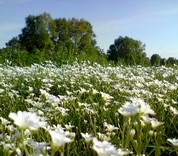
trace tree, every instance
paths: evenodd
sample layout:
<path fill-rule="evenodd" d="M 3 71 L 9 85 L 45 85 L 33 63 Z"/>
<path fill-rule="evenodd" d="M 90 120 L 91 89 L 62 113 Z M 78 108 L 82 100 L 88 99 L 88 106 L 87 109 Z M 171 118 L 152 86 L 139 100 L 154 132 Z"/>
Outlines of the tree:
<path fill-rule="evenodd" d="M 115 43 L 111 45 L 110 46 L 108 52 L 107 50 L 108 59 L 111 60 L 112 60 L 116 63 L 118 63 L 120 61 L 128 65 L 145 65 L 145 62 L 147 62 L 146 53 L 144 52 L 145 48 L 145 43 L 144 45 L 141 41 L 135 40 L 126 36 L 127 37 L 123 37 L 121 36 L 113 42 Z"/>
<path fill-rule="evenodd" d="M 56 34 L 54 38 L 54 40 L 56 47 L 67 47 L 68 50 L 71 49 L 75 50 L 80 52 L 85 51 L 86 53 L 92 50 L 92 49 L 96 49 L 95 44 L 96 46 L 95 36 L 91 24 L 87 21 L 83 19 L 78 19 L 74 18 L 67 20 L 64 18 L 62 19 L 60 18 L 55 20 L 56 28 Z"/>
<path fill-rule="evenodd" d="M 7 43 L 7 47 L 17 47 L 17 44 L 23 50 L 25 50 L 30 53 L 34 53 L 43 57 L 43 55 L 49 58 L 54 57 L 51 55 L 57 55 L 62 58 L 64 55 L 64 59 L 74 60 L 77 57 L 84 59 L 86 56 L 92 58 L 105 57 L 97 47 L 96 44 L 95 35 L 93 31 L 92 25 L 87 21 L 83 19 L 78 19 L 74 18 L 70 19 L 60 18 L 53 20 L 51 16 L 47 13 L 44 13 L 37 16 L 29 15 L 26 19 L 26 24 L 22 31 L 22 32 L 19 36 L 14 38 Z"/>
<path fill-rule="evenodd" d="M 160 66 L 161 61 L 161 57 L 157 54 L 153 54 L 151 57 L 150 61 L 152 66 Z"/>
<path fill-rule="evenodd" d="M 49 50 L 53 48 L 54 47 L 52 39 L 52 37 L 55 33 L 55 25 L 50 15 L 46 13 L 43 13 L 42 15 L 36 16 L 29 15 L 26 19 L 26 27 L 22 29 L 22 34 L 19 35 L 19 39 L 21 44 L 23 48 L 30 52 L 35 50 L 37 49 L 41 51 L 45 50 Z"/>
<path fill-rule="evenodd" d="M 160 64 L 161 66 L 165 66 L 167 61 L 165 58 L 161 58 Z"/>
<path fill-rule="evenodd" d="M 54 20 L 56 27 L 55 32 L 56 32 L 54 37 L 53 35 L 53 40 L 56 47 L 61 46 L 65 47 L 66 45 L 67 47 L 67 43 L 70 42 L 70 27 L 68 21 L 64 18 L 59 18 Z"/>
<path fill-rule="evenodd" d="M 178 60 L 177 59 L 173 57 L 169 57 L 166 62 L 168 64 L 166 65 L 172 66 L 170 65 L 178 64 Z"/>
<path fill-rule="evenodd" d="M 70 20 L 69 21 L 71 27 L 71 31 L 70 34 L 71 40 L 77 48 L 81 51 L 90 51 L 91 49 L 91 48 L 95 47 L 96 43 L 95 38 L 96 37 L 93 31 L 92 25 L 87 21 L 83 19 L 78 20 L 78 19 L 73 18 Z"/>
<path fill-rule="evenodd" d="M 18 37 L 13 37 L 10 41 L 6 43 L 6 46 L 7 48 L 11 48 L 20 49 L 21 46 L 20 41 Z"/>

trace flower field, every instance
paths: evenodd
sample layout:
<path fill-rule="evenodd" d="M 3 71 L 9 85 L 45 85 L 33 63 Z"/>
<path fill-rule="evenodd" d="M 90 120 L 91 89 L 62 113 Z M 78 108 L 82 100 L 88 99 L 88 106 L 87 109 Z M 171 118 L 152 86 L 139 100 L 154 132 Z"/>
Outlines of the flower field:
<path fill-rule="evenodd" d="M 79 64 L 75 62 L 71 65 L 63 65 L 59 68 L 50 62 L 46 62 L 46 64 L 35 64 L 30 67 L 13 67 L 6 65 L 0 65 L 0 155 L 35 156 L 61 155 L 62 156 L 110 156 L 133 155 L 175 155 L 178 151 L 178 66 L 169 68 L 165 67 L 143 67 L 139 66 L 131 67 L 126 67 L 122 66 L 114 67 L 109 66 L 105 67 L 98 64 L 92 64 L 85 62 Z"/>

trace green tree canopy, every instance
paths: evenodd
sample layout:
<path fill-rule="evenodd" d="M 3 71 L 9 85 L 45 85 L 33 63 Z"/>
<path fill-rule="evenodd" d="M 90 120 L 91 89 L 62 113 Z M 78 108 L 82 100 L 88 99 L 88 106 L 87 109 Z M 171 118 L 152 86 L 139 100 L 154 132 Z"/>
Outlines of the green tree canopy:
<path fill-rule="evenodd" d="M 89 53 L 98 51 L 96 45 L 95 35 L 93 31 L 92 25 L 87 21 L 83 19 L 79 19 L 73 18 L 72 19 L 58 18 L 53 20 L 49 13 L 44 13 L 37 16 L 29 15 L 26 19 L 26 24 L 24 28 L 22 29 L 22 33 L 17 37 L 12 38 L 6 45 L 9 48 L 15 48 L 19 47 L 28 51 L 28 52 L 32 52 L 37 50 L 40 51 L 47 51 L 55 49 L 57 50 L 62 48 L 65 51 L 78 53 L 83 52 L 89 54 Z"/>
<path fill-rule="evenodd" d="M 62 19 L 60 18 L 55 20 L 56 28 L 56 34 L 54 38 L 54 41 L 57 47 L 62 46 L 66 47 L 69 49 L 73 48 L 79 51 L 83 51 L 87 52 L 94 48 L 95 50 L 96 48 L 96 46 L 95 35 L 93 31 L 93 29 L 90 23 L 87 21 L 83 19 L 78 19 L 74 18 L 67 20 L 64 18 Z"/>
<path fill-rule="evenodd" d="M 25 28 L 22 29 L 22 34 L 19 35 L 19 39 L 22 47 L 28 51 L 32 51 L 36 49 L 41 50 L 51 49 L 54 48 L 53 42 L 52 41 L 52 37 L 55 33 L 55 23 L 54 23 L 52 18 L 49 14 L 45 13 L 42 14 L 38 16 L 34 16 L 30 15 L 26 18 L 26 24 Z"/>
<path fill-rule="evenodd" d="M 160 66 L 161 62 L 161 57 L 157 54 L 153 54 L 151 57 L 150 61 L 152 66 Z"/>
<path fill-rule="evenodd" d="M 167 60 L 165 58 L 161 58 L 160 64 L 161 66 L 165 66 L 167 63 L 166 64 Z"/>
<path fill-rule="evenodd" d="M 123 37 L 121 36 L 113 42 L 115 43 L 111 45 L 110 44 L 109 50 L 107 52 L 108 58 L 109 60 L 113 60 L 116 64 L 117 63 L 120 61 L 128 65 L 144 65 L 148 63 L 148 58 L 146 57 L 146 53 L 144 52 L 145 48 L 145 43 L 144 45 L 141 41 L 135 40 L 126 36 L 127 37 Z"/>
<path fill-rule="evenodd" d="M 178 60 L 177 59 L 173 57 L 169 57 L 166 62 L 168 66 L 169 66 L 173 65 L 178 64 Z"/>

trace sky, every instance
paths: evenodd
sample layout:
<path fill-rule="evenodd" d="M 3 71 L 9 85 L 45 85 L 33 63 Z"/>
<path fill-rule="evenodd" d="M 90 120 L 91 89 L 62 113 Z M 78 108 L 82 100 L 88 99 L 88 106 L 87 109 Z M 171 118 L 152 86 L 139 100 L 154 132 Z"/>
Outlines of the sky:
<path fill-rule="evenodd" d="M 140 41 L 146 45 L 146 52 L 148 57 L 154 54 L 159 54 L 163 58 L 174 57 L 178 59 L 178 0 L 0 0 L 0 48 L 3 48 L 8 41 L 14 37 L 18 36 L 21 32 L 21 29 L 25 27 L 25 18 L 30 15 L 37 15 L 41 14 L 45 12 L 50 14 L 53 19 L 60 18 L 64 18 L 68 19 L 74 17 L 80 19 L 82 18 L 90 22 L 93 27 L 93 30 L 96 36 L 97 45 L 106 52 L 109 48 L 110 45 L 114 43 L 114 40 L 121 36 L 127 36 Z"/>

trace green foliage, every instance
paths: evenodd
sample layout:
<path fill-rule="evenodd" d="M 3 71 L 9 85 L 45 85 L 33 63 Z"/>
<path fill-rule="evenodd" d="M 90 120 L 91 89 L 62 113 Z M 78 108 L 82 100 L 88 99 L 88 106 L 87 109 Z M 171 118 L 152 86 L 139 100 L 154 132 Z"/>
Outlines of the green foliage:
<path fill-rule="evenodd" d="M 153 54 L 151 57 L 150 61 L 152 66 L 160 66 L 161 62 L 161 57 L 157 54 Z"/>
<path fill-rule="evenodd" d="M 161 57 L 157 54 L 153 54 L 151 57 L 150 61 L 152 66 L 160 66 L 161 62 Z"/>
<path fill-rule="evenodd" d="M 165 58 L 161 58 L 160 65 L 161 65 L 165 66 L 166 64 L 166 59 Z"/>
<path fill-rule="evenodd" d="M 6 46 L 9 48 L 11 48 L 20 49 L 21 45 L 18 37 L 13 37 L 7 44 L 6 42 Z"/>
<path fill-rule="evenodd" d="M 33 63 L 42 63 L 48 60 L 54 61 L 55 63 L 60 64 L 67 62 L 72 62 L 77 59 L 79 62 L 84 60 L 88 60 L 92 62 L 98 62 L 105 63 L 107 62 L 106 57 L 100 48 L 96 47 L 95 35 L 93 31 L 92 25 L 87 21 L 83 19 L 78 19 L 74 18 L 70 19 L 60 18 L 53 20 L 49 13 L 44 13 L 37 16 L 29 15 L 26 19 L 26 26 L 22 29 L 22 33 L 18 36 L 13 38 L 6 44 L 7 48 L 1 50 L 0 56 L 2 59 L 0 60 L 3 64 L 3 60 L 10 60 L 13 65 L 21 65 L 19 66 L 29 65 Z"/>
<path fill-rule="evenodd" d="M 69 50 L 72 49 L 75 51 L 79 52 L 78 53 L 83 51 L 88 52 L 90 52 L 93 48 L 96 49 L 95 45 L 96 43 L 95 39 L 95 35 L 92 29 L 92 28 L 91 24 L 87 21 L 83 19 L 78 19 L 74 18 L 67 20 L 63 18 L 64 19 L 60 19 L 60 18 L 55 20 L 56 26 L 56 34 L 53 39 L 54 39 L 55 45 L 57 47 L 61 47 L 59 46 L 65 47 Z"/>
<path fill-rule="evenodd" d="M 83 19 L 78 19 L 74 18 L 67 20 L 64 18 L 62 19 L 60 18 L 53 20 L 49 13 L 44 13 L 42 14 L 37 16 L 29 15 L 26 19 L 26 26 L 22 29 L 22 33 L 17 37 L 12 38 L 6 45 L 9 48 L 21 48 L 31 53 L 37 50 L 42 51 L 47 51 L 55 49 L 59 49 L 61 47 L 67 48 L 67 50 L 71 52 L 72 51 L 75 53 L 80 53 L 84 51 L 87 53 L 89 53 L 97 48 L 94 46 L 96 45 L 95 36 L 92 26 L 89 22 Z"/>
<path fill-rule="evenodd" d="M 135 40 L 126 36 L 127 37 L 124 37 L 120 36 L 119 38 L 115 40 L 114 44 L 110 45 L 110 47 L 107 53 L 108 54 L 108 58 L 109 60 L 113 60 L 116 63 L 120 62 L 127 65 L 144 65 L 148 64 L 148 60 L 147 59 L 145 51 L 144 53 L 145 47 L 145 43 L 144 45 L 141 41 Z"/>
<path fill-rule="evenodd" d="M 7 64 L 13 66 L 19 66 L 23 67 L 25 66 L 29 66 L 35 63 L 44 63 L 47 61 L 51 61 L 55 64 L 60 66 L 60 65 L 69 63 L 73 63 L 75 61 L 81 62 L 87 60 L 91 62 L 91 63 L 95 63 L 96 62 L 103 65 L 107 65 L 108 63 L 106 57 L 104 53 L 98 51 L 94 51 L 89 55 L 84 52 L 80 53 L 81 54 L 76 54 L 72 51 L 68 51 L 67 48 L 63 48 L 61 47 L 57 49 L 52 51 L 40 51 L 37 49 L 32 53 L 27 52 L 29 51 L 24 50 L 7 48 L 3 49 L 0 50 L 0 63 L 3 64 Z"/>
<path fill-rule="evenodd" d="M 169 57 L 168 59 L 162 58 L 157 54 L 153 54 L 151 57 L 150 62 L 152 66 L 161 66 L 159 65 L 163 66 L 167 66 L 170 67 L 176 65 L 178 65 L 178 60 L 177 59 L 173 57 Z"/>
<path fill-rule="evenodd" d="M 28 61 L 26 60 L 29 59 L 29 54 L 27 51 L 16 49 L 8 48 L 4 48 L 6 49 L 1 49 L 0 52 L 0 63 L 4 64 L 7 63 L 9 63 L 7 64 L 13 66 L 17 65 L 20 66 L 24 66 L 28 64 L 29 60 Z"/>
<path fill-rule="evenodd" d="M 173 66 L 174 64 L 178 65 L 178 60 L 170 56 L 167 60 L 155 54 L 149 59 L 144 51 L 145 51 L 145 44 L 138 40 L 135 40 L 129 37 L 123 37 L 121 36 L 114 40 L 114 44 L 111 44 L 106 54 L 98 47 L 97 47 L 95 38 L 96 36 L 90 23 L 84 19 L 70 18 L 72 19 L 61 18 L 53 19 L 48 13 L 44 13 L 36 16 L 30 14 L 25 20 L 26 24 L 19 35 L 16 37 L 14 37 L 6 43 L 6 48 L 0 50 L 0 63 L 4 63 L 8 59 L 12 65 L 24 66 L 33 64 L 34 63 L 42 63 L 48 60 L 54 61 L 55 63 L 60 64 L 72 62 L 76 60 L 80 62 L 84 60 L 88 60 L 91 62 L 95 62 L 103 64 L 124 65 L 138 65 L 147 66 L 151 65 L 158 66 L 162 65 Z"/>
<path fill-rule="evenodd" d="M 169 57 L 166 62 L 167 65 L 170 66 L 174 65 L 178 65 L 178 60 L 177 59 L 173 57 Z"/>
<path fill-rule="evenodd" d="M 32 52 L 36 49 L 41 50 L 49 50 L 53 49 L 54 46 L 51 37 L 53 36 L 55 27 L 54 22 L 50 15 L 46 13 L 43 14 L 38 16 L 33 16 L 31 15 L 26 18 L 26 27 L 22 29 L 22 34 L 19 35 L 19 39 L 22 47 L 27 50 L 27 51 Z"/>

